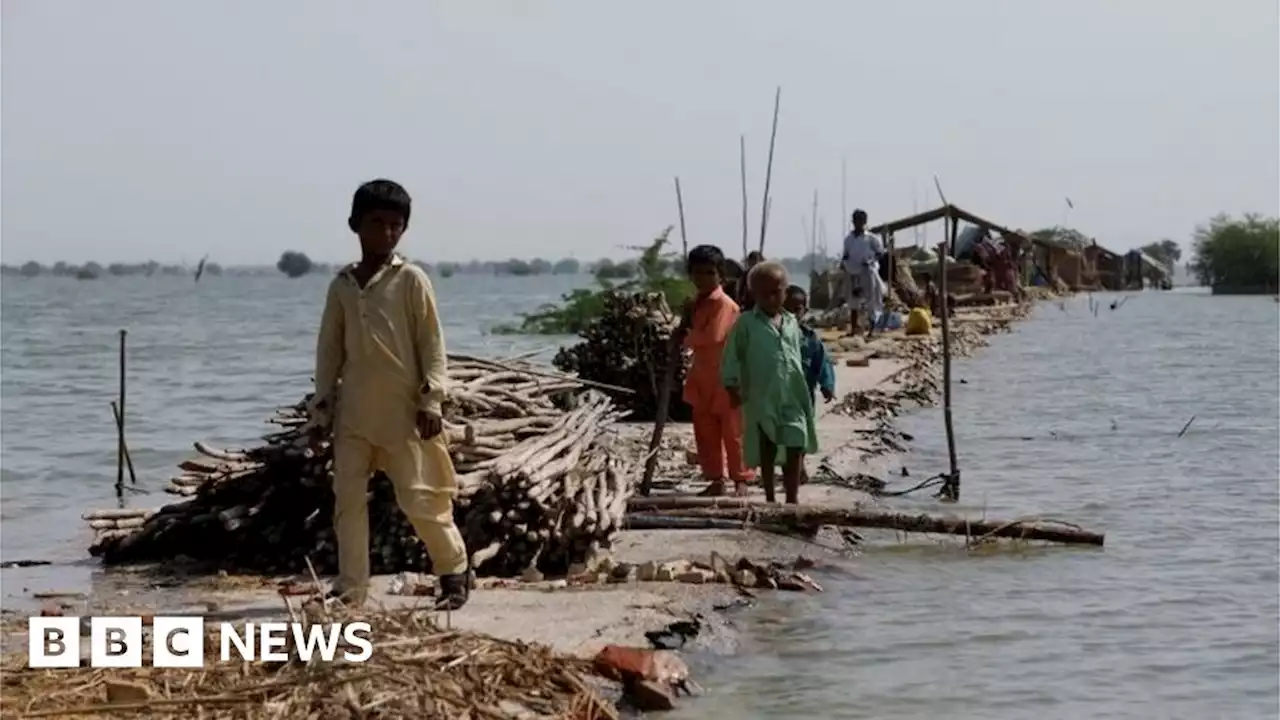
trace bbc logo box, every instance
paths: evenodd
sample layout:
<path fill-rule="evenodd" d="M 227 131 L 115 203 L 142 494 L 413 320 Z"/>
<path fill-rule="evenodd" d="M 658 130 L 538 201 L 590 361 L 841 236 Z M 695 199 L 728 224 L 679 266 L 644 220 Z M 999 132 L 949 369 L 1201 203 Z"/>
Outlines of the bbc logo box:
<path fill-rule="evenodd" d="M 124 617 L 98 616 L 89 619 L 88 627 L 89 665 L 93 667 L 116 668 L 139 667 L 143 665 L 143 650 L 146 638 L 142 616 Z M 82 618 L 33 616 L 28 619 L 28 665 L 33 668 L 75 668 L 82 664 Z M 154 617 L 151 626 L 151 664 L 160 667 L 201 667 L 204 662 L 204 622 L 202 618 L 191 616 Z"/>
<path fill-rule="evenodd" d="M 89 666 L 107 668 L 141 667 L 145 662 L 156 667 L 193 668 L 204 666 L 207 640 L 211 643 L 209 652 L 224 662 L 237 657 L 243 661 L 284 662 L 295 658 L 304 662 L 334 662 L 339 655 L 347 662 L 366 662 L 373 653 L 370 624 L 366 622 L 315 624 L 292 622 L 246 622 L 239 626 L 224 622 L 213 625 L 218 641 L 206 636 L 204 619 L 197 616 L 151 616 L 149 626 L 144 626 L 144 618 L 103 616 L 87 618 L 37 616 L 28 619 L 29 666 L 33 668 L 75 668 L 82 664 L 81 644 L 88 626 Z M 144 649 L 149 644 L 150 658 L 144 657 Z"/>

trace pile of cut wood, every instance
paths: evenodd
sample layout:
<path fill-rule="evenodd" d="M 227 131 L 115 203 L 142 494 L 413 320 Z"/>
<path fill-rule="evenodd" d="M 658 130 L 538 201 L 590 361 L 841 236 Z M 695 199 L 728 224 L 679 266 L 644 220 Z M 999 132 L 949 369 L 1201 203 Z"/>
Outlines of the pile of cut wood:
<path fill-rule="evenodd" d="M 629 412 L 631 420 L 652 420 L 657 412 L 659 390 L 668 360 L 669 344 L 678 319 L 671 311 L 661 293 L 617 293 L 602 293 L 603 312 L 580 333 L 581 341 L 573 346 L 561 349 L 554 359 L 556 367 L 585 379 L 635 391 L 632 393 L 614 393 L 612 399 Z M 680 400 L 686 366 L 682 362 L 672 382 L 671 416 L 678 421 L 688 420 L 688 409 Z"/>
<path fill-rule="evenodd" d="M 530 568 L 557 575 L 592 555 L 620 527 L 635 475 L 611 448 L 613 436 L 605 431 L 620 414 L 608 396 L 584 388 L 577 379 L 524 364 L 450 356 L 451 391 L 445 407 L 445 432 L 459 478 L 455 515 L 479 575 L 514 576 Z M 265 437 L 265 445 L 242 451 L 221 450 L 196 442 L 202 457 L 181 463 L 183 474 L 172 479 L 169 491 L 189 499 L 154 510 L 104 510 L 84 516 L 98 535 L 90 551 L 107 563 L 168 561 L 183 556 L 231 571 L 290 572 L 305 570 L 307 558 L 321 574 L 336 570 L 336 547 L 332 521 L 332 452 L 328 437 L 314 438 L 304 401 L 280 411 L 272 421 L 283 429 Z M 370 484 L 371 561 L 374 572 L 430 571 L 430 558 L 395 502 L 391 483 L 379 473 Z"/>

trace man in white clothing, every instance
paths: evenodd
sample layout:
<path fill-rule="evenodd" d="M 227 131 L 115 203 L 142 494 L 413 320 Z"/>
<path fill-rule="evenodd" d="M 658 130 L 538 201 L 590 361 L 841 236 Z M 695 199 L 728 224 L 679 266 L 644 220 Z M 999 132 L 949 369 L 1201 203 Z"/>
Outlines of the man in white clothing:
<path fill-rule="evenodd" d="M 868 316 L 868 337 L 874 328 L 878 317 L 882 310 L 884 290 L 883 283 L 879 275 L 879 258 L 884 252 L 883 242 L 876 236 L 865 231 L 868 215 L 864 210 L 858 209 L 852 215 L 853 230 L 844 238 L 843 248 L 842 267 L 848 278 L 846 299 L 850 310 L 850 337 L 858 334 L 858 311 L 865 311 Z"/>

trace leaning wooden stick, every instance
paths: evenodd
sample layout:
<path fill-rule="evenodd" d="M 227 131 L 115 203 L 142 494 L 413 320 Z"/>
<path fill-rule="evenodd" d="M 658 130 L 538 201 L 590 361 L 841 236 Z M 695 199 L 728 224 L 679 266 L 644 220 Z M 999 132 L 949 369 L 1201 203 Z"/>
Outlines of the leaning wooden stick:
<path fill-rule="evenodd" d="M 686 233 L 685 216 L 684 212 L 681 188 L 679 177 L 677 175 L 674 179 L 675 189 L 678 207 L 683 256 L 687 259 L 688 253 L 688 245 Z"/>
<path fill-rule="evenodd" d="M 681 361 L 681 351 L 683 338 L 690 317 L 681 318 L 681 323 L 673 334 L 666 355 L 666 363 L 658 390 L 657 407 L 654 427 L 650 439 L 644 470 L 639 488 L 640 495 L 646 496 L 650 494 L 652 482 L 658 463 L 658 451 L 660 447 L 669 413 L 670 399 L 676 371 Z"/>
<path fill-rule="evenodd" d="M 123 416 L 116 402 L 112 401 L 111 406 L 117 429 L 120 440 L 120 449 L 128 470 L 132 484 L 137 486 L 137 477 L 124 434 Z"/>
<path fill-rule="evenodd" d="M 764 188 L 764 194 L 762 202 L 762 216 L 760 236 L 758 251 L 763 255 L 768 220 L 772 166 L 773 160 L 780 103 L 780 95 L 781 89 L 779 85 L 775 94 L 775 103 L 769 149 Z"/>
<path fill-rule="evenodd" d="M 1181 429 L 1177 436 L 1179 438 L 1183 437 L 1196 419 L 1196 415 L 1193 415 Z"/>

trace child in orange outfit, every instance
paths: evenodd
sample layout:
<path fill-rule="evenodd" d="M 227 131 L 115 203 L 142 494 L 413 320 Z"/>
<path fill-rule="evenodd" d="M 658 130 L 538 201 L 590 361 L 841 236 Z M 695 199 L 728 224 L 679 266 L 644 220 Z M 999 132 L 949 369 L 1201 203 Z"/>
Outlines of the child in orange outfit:
<path fill-rule="evenodd" d="M 687 257 L 687 272 L 698 293 L 686 303 L 681 324 L 684 346 L 692 349 L 693 361 L 684 386 L 683 399 L 692 409 L 696 447 L 703 476 L 710 483 L 704 495 L 721 495 L 725 494 L 726 476 L 733 480 L 738 494 L 743 496 L 749 476 L 743 461 L 741 412 L 732 405 L 720 378 L 722 353 L 730 331 L 739 316 L 739 307 L 721 288 L 724 255 L 716 246 L 703 245 L 692 248 Z"/>

